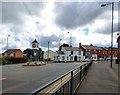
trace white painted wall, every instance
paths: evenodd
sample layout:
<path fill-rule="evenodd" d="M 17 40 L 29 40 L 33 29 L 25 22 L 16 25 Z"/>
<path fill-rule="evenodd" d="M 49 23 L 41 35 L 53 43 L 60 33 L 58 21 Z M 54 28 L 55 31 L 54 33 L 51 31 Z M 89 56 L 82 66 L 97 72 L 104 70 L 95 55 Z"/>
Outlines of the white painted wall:
<path fill-rule="evenodd" d="M 64 47 L 62 47 L 61 51 L 63 51 L 65 55 L 59 55 L 59 60 L 60 61 L 64 61 L 65 62 L 70 61 L 74 61 L 74 57 L 77 56 L 77 61 L 81 61 L 85 59 L 84 55 L 83 57 L 83 52 L 82 50 L 80 55 L 79 56 L 79 51 L 73 51 L 73 55 L 70 56 L 71 52 L 72 51 L 66 51 Z M 55 61 L 59 61 L 58 60 L 57 58 L 58 54 L 55 53 Z M 71 56 L 71 60 L 70 58 Z"/>

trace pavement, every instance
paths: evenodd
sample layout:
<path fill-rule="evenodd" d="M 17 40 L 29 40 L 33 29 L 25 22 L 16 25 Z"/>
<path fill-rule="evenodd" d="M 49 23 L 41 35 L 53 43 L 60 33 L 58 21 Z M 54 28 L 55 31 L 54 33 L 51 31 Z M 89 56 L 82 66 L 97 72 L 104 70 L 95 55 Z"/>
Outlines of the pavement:
<path fill-rule="evenodd" d="M 113 61 L 112 68 L 110 66 L 110 61 L 102 61 L 100 62 L 93 62 L 92 66 L 91 66 L 86 75 L 83 81 L 76 92 L 76 94 L 81 94 L 79 95 L 86 94 L 84 95 L 89 94 L 94 95 L 92 94 L 100 95 L 98 94 L 107 95 L 105 94 L 110 95 L 120 95 L 119 92 L 120 91 L 118 87 L 118 66 L 120 65 L 114 63 Z"/>

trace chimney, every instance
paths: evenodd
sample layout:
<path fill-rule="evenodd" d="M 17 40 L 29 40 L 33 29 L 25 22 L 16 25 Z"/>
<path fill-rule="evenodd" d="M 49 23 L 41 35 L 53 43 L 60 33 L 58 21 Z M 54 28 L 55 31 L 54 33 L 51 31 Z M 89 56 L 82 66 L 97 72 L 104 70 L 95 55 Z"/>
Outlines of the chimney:
<path fill-rule="evenodd" d="M 81 47 L 81 43 L 79 43 L 79 49 Z"/>
<path fill-rule="evenodd" d="M 93 46 L 91 43 L 90 46 Z"/>

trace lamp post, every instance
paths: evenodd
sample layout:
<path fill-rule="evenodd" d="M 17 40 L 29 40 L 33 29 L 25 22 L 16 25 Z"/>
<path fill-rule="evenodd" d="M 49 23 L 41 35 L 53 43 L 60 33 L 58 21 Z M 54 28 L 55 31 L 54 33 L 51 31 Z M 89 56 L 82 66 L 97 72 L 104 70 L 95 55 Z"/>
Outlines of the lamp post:
<path fill-rule="evenodd" d="M 7 38 L 7 51 L 8 49 L 8 39 L 10 35 L 8 35 Z"/>
<path fill-rule="evenodd" d="M 111 4 L 112 6 L 112 20 L 111 33 L 111 63 L 110 67 L 112 68 L 112 63 L 113 57 L 112 53 L 113 43 L 113 18 L 114 6 L 114 2 L 111 3 L 103 4 L 100 6 L 103 7 Z"/>
<path fill-rule="evenodd" d="M 49 44 L 50 42 L 48 40 L 48 50 L 47 61 L 50 61 L 49 60 Z M 47 62 L 47 63 L 48 63 L 49 62 Z"/>
<path fill-rule="evenodd" d="M 68 34 L 70 34 L 70 47 L 72 47 L 71 43 L 72 41 L 72 33 L 71 35 L 69 31 Z"/>
<path fill-rule="evenodd" d="M 72 33 L 71 35 L 69 31 L 68 34 L 70 34 L 70 63 L 71 61 L 71 50 L 72 44 L 71 46 L 72 38 Z"/>
<path fill-rule="evenodd" d="M 59 53 L 60 49 L 60 41 L 63 39 L 59 39 L 59 43 L 58 54 L 58 61 L 60 61 L 60 57 Z"/>

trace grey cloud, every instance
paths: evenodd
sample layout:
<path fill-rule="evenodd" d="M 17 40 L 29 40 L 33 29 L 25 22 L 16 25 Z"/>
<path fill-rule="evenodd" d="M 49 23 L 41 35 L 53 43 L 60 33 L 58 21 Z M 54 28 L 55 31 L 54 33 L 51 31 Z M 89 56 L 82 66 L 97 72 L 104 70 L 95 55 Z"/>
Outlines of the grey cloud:
<path fill-rule="evenodd" d="M 3 2 L 2 5 L 2 16 L 1 14 L 2 18 L 2 22 L 3 24 L 6 23 L 18 24 L 22 24 L 23 23 L 25 19 L 24 20 L 24 15 L 30 15 L 31 16 L 38 15 L 38 14 L 40 10 L 43 6 L 43 3 L 41 2 Z"/>
<path fill-rule="evenodd" d="M 108 10 L 110 9 L 108 7 L 103 9 L 101 9 L 100 4 L 101 6 L 102 2 L 87 2 L 89 3 L 85 2 L 69 2 L 63 3 L 57 2 L 59 3 L 56 3 L 55 11 L 56 15 L 56 24 L 60 26 L 61 27 L 65 27 L 66 29 L 70 29 L 74 28 L 87 24 L 91 22 L 94 22 L 96 18 L 100 16 L 103 13 Z"/>
<path fill-rule="evenodd" d="M 106 23 L 106 25 L 104 27 L 96 29 L 95 33 L 96 31 L 96 33 L 107 34 L 105 35 L 111 34 L 111 23 Z M 119 28 L 120 30 L 120 27 L 118 25 L 118 23 L 114 23 L 113 26 L 113 32 L 118 32 L 118 26 Z"/>
<path fill-rule="evenodd" d="M 50 35 L 52 36 L 41 36 L 37 38 L 39 43 L 40 43 L 40 46 L 45 47 L 49 46 L 48 45 L 48 42 L 50 42 L 50 48 L 58 47 L 59 43 L 59 40 L 62 38 L 64 38 L 64 35 L 60 35 L 58 36 L 54 34 Z M 57 43 L 53 45 L 52 42 L 53 42 Z"/>
<path fill-rule="evenodd" d="M 39 16 L 40 12 L 44 6 L 44 3 L 42 2 L 2 2 L 2 15 L 0 15 L 0 16 L 2 19 L 2 24 L 6 25 L 11 24 L 10 31 L 12 30 L 12 32 L 14 32 L 16 34 L 24 32 L 26 32 L 24 24 L 27 20 L 25 18 L 26 15 L 30 16 L 32 18 L 34 16 L 40 17 Z"/>
<path fill-rule="evenodd" d="M 105 20 L 109 20 L 111 16 L 109 16 L 111 13 L 111 6 L 101 7 L 101 4 L 106 4 L 106 2 L 68 2 L 64 3 L 58 2 L 55 4 L 55 8 L 54 12 L 56 13 L 56 17 L 55 21 L 58 26 L 63 28 L 70 29 L 76 28 L 81 26 L 89 24 L 94 23 L 95 20 L 99 18 Z M 114 5 L 114 10 L 117 11 L 118 9 L 118 3 L 114 3 L 115 7 Z M 109 3 L 108 1 L 107 3 Z"/>

